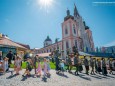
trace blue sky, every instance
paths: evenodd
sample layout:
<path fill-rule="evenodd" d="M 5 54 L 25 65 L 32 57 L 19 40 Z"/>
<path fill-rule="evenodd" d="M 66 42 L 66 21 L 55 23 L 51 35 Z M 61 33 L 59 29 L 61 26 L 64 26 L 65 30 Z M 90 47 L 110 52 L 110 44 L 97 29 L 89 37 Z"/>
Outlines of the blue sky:
<path fill-rule="evenodd" d="M 79 13 L 86 22 L 86 23 L 90 28 L 92 30 L 95 46 L 100 46 L 107 45 L 113 43 L 114 43 L 115 46 L 115 3 L 111 4 L 96 4 L 92 2 L 96 2 L 101 1 L 103 2 L 106 1 L 111 2 L 115 2 L 115 0 L 53 0 L 53 1 L 52 5 L 48 8 L 41 7 L 40 3 L 39 5 L 38 2 L 40 0 L 0 0 L 0 33 L 2 33 L 8 35 L 10 39 L 14 40 L 14 41 L 26 44 L 29 44 L 31 47 L 32 48 L 38 47 L 39 48 L 43 47 L 43 43 L 47 36 L 48 34 L 53 41 L 58 37 L 61 41 L 62 36 L 62 32 L 61 23 L 62 23 L 65 16 L 66 16 L 66 12 L 67 8 L 70 10 L 72 16 L 73 15 L 74 5 L 74 3 L 76 3 Z"/>

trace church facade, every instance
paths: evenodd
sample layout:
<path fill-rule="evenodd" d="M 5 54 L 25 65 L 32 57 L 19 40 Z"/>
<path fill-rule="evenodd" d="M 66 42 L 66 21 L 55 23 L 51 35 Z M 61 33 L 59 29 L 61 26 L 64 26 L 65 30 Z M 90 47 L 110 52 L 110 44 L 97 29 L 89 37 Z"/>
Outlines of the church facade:
<path fill-rule="evenodd" d="M 65 18 L 64 16 L 64 21 L 62 23 L 62 40 L 60 41 L 59 42 L 57 38 L 55 41 L 55 43 L 52 43 L 52 41 L 48 35 L 46 39 L 44 42 L 44 47 L 40 49 L 38 49 L 38 53 L 48 53 L 53 51 L 57 49 L 58 48 L 60 52 L 63 51 L 63 56 L 65 57 L 67 54 L 67 50 L 72 53 L 73 52 L 72 49 L 74 45 L 79 51 L 85 52 L 89 52 L 94 51 L 94 44 L 92 34 L 92 32 L 88 26 L 86 26 L 85 21 L 84 22 L 78 11 L 76 5 L 74 5 L 74 13 L 73 17 L 71 14 L 70 16 L 70 12 L 67 8 L 67 14 Z"/>

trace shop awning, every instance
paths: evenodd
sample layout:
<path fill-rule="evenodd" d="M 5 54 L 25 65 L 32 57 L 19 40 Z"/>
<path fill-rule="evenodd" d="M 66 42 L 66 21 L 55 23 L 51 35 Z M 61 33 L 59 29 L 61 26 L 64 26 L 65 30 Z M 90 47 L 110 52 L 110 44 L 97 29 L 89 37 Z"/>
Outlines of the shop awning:
<path fill-rule="evenodd" d="M 84 56 L 94 56 L 94 55 L 83 52 L 79 51 L 79 55 Z"/>
<path fill-rule="evenodd" d="M 52 53 L 44 53 L 40 54 L 36 54 L 40 56 L 38 57 L 47 57 Z"/>

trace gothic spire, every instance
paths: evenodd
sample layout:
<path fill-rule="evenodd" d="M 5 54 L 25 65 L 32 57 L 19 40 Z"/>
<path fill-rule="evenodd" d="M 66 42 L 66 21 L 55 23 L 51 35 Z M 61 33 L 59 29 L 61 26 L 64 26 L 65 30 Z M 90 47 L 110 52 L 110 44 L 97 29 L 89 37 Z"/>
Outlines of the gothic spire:
<path fill-rule="evenodd" d="M 74 15 L 75 17 L 80 16 L 79 14 L 76 6 L 74 2 Z"/>

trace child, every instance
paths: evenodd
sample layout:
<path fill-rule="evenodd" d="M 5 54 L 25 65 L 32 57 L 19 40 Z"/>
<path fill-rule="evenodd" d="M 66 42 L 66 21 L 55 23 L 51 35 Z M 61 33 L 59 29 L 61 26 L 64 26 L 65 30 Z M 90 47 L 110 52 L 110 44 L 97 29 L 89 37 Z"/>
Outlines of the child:
<path fill-rule="evenodd" d="M 64 76 L 65 65 L 64 64 L 64 60 L 61 60 L 60 65 L 61 71 Z"/>
<path fill-rule="evenodd" d="M 38 63 L 37 74 L 41 76 L 42 68 L 40 63 L 40 59 L 39 58 Z"/>
<path fill-rule="evenodd" d="M 27 58 L 26 66 L 26 70 L 22 76 L 24 76 L 22 77 L 26 76 L 26 73 L 29 77 L 30 76 L 30 72 L 32 69 L 31 65 L 32 63 L 31 59 L 29 58 Z"/>
<path fill-rule="evenodd" d="M 21 59 L 18 55 L 15 59 L 14 64 L 14 71 L 16 71 L 16 75 L 19 75 L 19 71 L 21 70 Z"/>
<path fill-rule="evenodd" d="M 48 73 L 47 68 L 47 62 L 46 58 L 44 58 L 44 62 L 43 69 L 44 75 L 42 76 L 46 77 L 47 75 L 47 71 Z"/>
<path fill-rule="evenodd" d="M 48 62 L 50 62 L 48 58 L 47 60 L 47 75 L 50 75 L 50 71 L 51 67 L 50 69 L 50 63 Z"/>
<path fill-rule="evenodd" d="M 8 68 L 8 59 L 9 58 L 5 57 L 3 59 L 3 65 L 4 73 L 7 72 Z"/>

